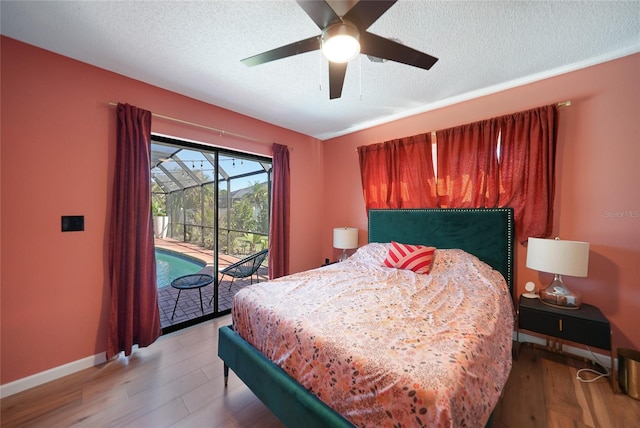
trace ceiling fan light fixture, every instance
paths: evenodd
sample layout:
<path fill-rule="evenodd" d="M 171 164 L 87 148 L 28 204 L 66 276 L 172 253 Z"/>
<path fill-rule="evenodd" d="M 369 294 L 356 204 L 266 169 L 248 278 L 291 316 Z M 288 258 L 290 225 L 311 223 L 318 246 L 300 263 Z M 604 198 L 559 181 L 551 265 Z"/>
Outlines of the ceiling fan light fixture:
<path fill-rule="evenodd" d="M 356 57 L 360 53 L 359 32 L 357 28 L 349 23 L 345 22 L 332 25 L 323 30 L 321 38 L 323 55 L 331 62 L 338 63 L 345 63 Z"/>

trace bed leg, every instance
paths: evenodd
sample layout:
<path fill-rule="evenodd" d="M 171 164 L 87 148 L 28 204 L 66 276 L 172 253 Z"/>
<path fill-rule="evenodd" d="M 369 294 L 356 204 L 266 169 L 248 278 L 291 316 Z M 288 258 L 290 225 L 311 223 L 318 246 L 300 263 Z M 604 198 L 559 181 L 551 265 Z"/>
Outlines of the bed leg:
<path fill-rule="evenodd" d="M 229 384 L 228 383 L 229 367 L 225 362 L 224 366 L 223 371 L 224 369 L 224 385 L 225 387 Z"/>

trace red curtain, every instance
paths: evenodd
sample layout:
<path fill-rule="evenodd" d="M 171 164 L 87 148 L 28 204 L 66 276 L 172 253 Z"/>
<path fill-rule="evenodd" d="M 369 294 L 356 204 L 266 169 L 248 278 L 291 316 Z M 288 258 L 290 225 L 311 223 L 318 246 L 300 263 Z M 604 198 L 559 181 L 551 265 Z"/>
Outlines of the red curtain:
<path fill-rule="evenodd" d="M 437 207 L 436 185 L 433 167 L 431 134 L 423 134 L 372 145 L 358 147 L 359 160 L 366 210 L 378 208 L 408 208 Z"/>
<path fill-rule="evenodd" d="M 497 156 L 497 124 L 493 121 L 489 120 L 465 125 L 436 132 L 437 146 L 437 184 L 440 207 L 446 208 L 451 207 L 459 208 L 494 207 L 498 203 Z"/>
<path fill-rule="evenodd" d="M 290 233 L 289 229 L 290 219 L 290 178 L 289 151 L 287 146 L 273 143 L 273 161 L 272 165 L 273 171 L 272 180 L 270 228 L 269 247 L 269 278 L 274 279 L 289 274 L 289 259 Z"/>
<path fill-rule="evenodd" d="M 124 350 L 125 355 L 130 355 L 134 344 L 144 347 L 154 342 L 161 335 L 161 330 L 157 294 L 154 243 L 151 216 L 150 170 L 151 112 L 125 104 L 117 104 L 117 140 L 115 166 L 115 172 L 109 240 L 109 261 L 111 293 L 111 306 L 108 326 L 107 349 L 107 360 Z"/>
<path fill-rule="evenodd" d="M 426 134 L 358 148 L 363 189 L 366 208 L 475 208 L 514 207 L 517 240 L 524 243 L 530 237 L 546 237 L 552 233 L 553 209 L 555 186 L 555 164 L 557 125 L 557 106 L 550 105 L 531 110 L 456 127 L 436 132 L 437 160 L 437 181 L 433 170 L 430 135 Z"/>
<path fill-rule="evenodd" d="M 497 118 L 501 131 L 501 150 L 499 176 L 500 188 L 499 205 L 513 207 L 516 226 L 516 235 L 519 241 L 524 243 L 530 237 L 546 237 L 551 235 L 553 226 L 553 208 L 555 189 L 555 163 L 557 128 L 557 106 L 551 105 Z"/>

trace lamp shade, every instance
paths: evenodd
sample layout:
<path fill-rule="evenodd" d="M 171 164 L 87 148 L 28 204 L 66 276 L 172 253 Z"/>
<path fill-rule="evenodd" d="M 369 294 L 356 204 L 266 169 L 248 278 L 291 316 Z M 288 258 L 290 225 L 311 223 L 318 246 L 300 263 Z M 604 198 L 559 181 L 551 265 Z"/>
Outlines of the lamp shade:
<path fill-rule="evenodd" d="M 586 277 L 588 273 L 589 247 L 589 243 L 585 242 L 554 239 L 528 238 L 528 244 L 526 266 L 531 269 L 558 275 L 563 275 L 579 277 Z"/>
<path fill-rule="evenodd" d="M 340 249 L 354 249 L 358 247 L 358 228 L 341 227 L 343 228 L 334 228 L 333 233 L 333 247 Z"/>

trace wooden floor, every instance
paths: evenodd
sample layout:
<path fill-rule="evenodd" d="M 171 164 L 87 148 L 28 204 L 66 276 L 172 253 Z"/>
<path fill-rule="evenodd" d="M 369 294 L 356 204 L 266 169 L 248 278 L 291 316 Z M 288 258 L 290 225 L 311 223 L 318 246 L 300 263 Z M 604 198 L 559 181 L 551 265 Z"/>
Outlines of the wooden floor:
<path fill-rule="evenodd" d="M 161 337 L 152 347 L 139 350 L 127 359 L 121 358 L 6 398 L 1 401 L 1 427 L 61 427 L 74 426 L 101 427 L 225 427 L 257 427 L 274 428 L 283 426 L 232 373 L 227 390 L 223 387 L 222 363 L 217 356 L 217 327 L 231 323 L 228 316 Z M 625 395 L 614 395 L 609 384 L 604 380 L 589 384 L 576 381 L 576 368 L 580 363 L 528 347 L 523 348 L 514 366 L 502 399 L 495 411 L 493 428 L 560 427 L 640 427 L 640 402 Z"/>

